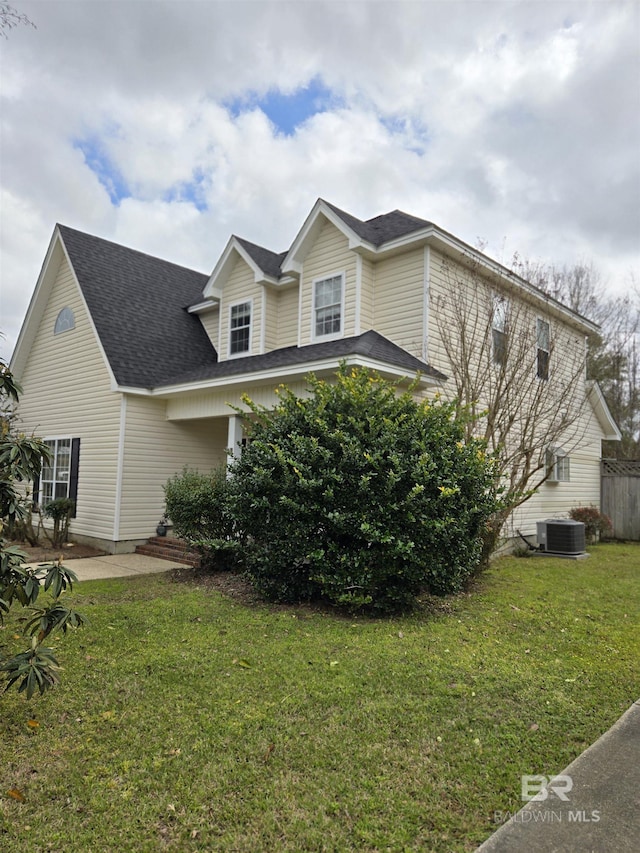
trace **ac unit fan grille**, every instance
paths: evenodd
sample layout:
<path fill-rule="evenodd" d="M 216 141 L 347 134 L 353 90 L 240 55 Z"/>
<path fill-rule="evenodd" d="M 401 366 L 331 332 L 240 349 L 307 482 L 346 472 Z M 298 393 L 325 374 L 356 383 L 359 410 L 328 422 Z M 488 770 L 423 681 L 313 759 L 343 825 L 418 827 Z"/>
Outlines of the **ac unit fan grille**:
<path fill-rule="evenodd" d="M 582 554 L 585 550 L 585 529 L 584 524 L 580 522 L 560 520 L 560 521 L 547 521 L 546 550 L 552 552 L 563 554 Z"/>

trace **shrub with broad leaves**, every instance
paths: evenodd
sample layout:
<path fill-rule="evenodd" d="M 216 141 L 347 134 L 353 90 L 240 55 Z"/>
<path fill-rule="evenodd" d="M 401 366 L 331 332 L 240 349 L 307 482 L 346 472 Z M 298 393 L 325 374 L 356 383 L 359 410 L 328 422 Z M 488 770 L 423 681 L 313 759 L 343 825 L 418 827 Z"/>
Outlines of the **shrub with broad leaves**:
<path fill-rule="evenodd" d="M 16 482 L 30 482 L 40 473 L 43 458 L 48 459 L 51 451 L 40 439 L 15 433 L 4 427 L 0 432 L 0 624 L 10 616 L 13 605 L 30 609 L 31 615 L 26 621 L 24 631 L 29 640 L 29 647 L 23 652 L 10 652 L 6 658 L 6 647 L 0 649 L 0 678 L 6 681 L 5 690 L 15 685 L 29 699 L 37 692 L 41 694 L 58 682 L 57 673 L 60 667 L 51 649 L 42 645 L 53 631 L 66 632 L 69 627 L 77 627 L 83 623 L 82 616 L 62 603 L 61 596 L 78 578 L 58 561 L 33 567 L 25 566 L 25 552 L 6 543 L 3 533 L 5 523 L 13 524 L 28 513 L 24 498 L 16 486 Z M 0 402 L 3 398 L 17 401 L 21 389 L 6 366 L 0 362 Z M 43 592 L 49 596 L 44 606 L 40 597 Z"/>
<path fill-rule="evenodd" d="M 273 411 L 244 400 L 251 413 L 245 416 L 249 442 L 240 459 L 232 463 L 232 477 L 229 483 L 229 512 L 234 521 L 234 535 L 244 540 L 243 561 L 254 586 L 270 599 L 289 602 L 320 599 L 349 608 L 388 612 L 412 606 L 421 590 L 440 595 L 460 591 L 480 566 L 485 525 L 500 505 L 494 461 L 480 440 L 466 440 L 464 425 L 455 415 L 455 405 L 437 400 L 416 402 L 411 389 L 403 391 L 374 372 L 342 366 L 333 382 L 308 377 L 308 396 L 301 399 L 285 388 L 279 389 L 280 403 Z"/>
<path fill-rule="evenodd" d="M 595 505 L 577 507 L 570 510 L 569 515 L 575 521 L 584 523 L 585 527 L 585 535 L 588 540 L 595 541 L 596 539 L 605 537 L 611 533 L 613 529 L 611 519 L 600 511 Z"/>

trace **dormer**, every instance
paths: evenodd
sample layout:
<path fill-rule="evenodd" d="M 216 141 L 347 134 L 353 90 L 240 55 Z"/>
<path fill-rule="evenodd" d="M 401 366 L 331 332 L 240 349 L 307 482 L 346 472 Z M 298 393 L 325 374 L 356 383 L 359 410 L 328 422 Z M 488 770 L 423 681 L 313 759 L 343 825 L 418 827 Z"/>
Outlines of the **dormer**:
<path fill-rule="evenodd" d="M 217 350 L 220 361 L 261 354 L 280 345 L 278 325 L 280 303 L 288 301 L 297 306 L 297 297 L 282 300 L 279 295 L 297 284 L 297 276 L 284 276 L 281 272 L 281 263 L 285 253 L 278 254 L 234 235 L 229 240 L 204 289 L 201 303 L 188 309 L 198 314 Z"/>

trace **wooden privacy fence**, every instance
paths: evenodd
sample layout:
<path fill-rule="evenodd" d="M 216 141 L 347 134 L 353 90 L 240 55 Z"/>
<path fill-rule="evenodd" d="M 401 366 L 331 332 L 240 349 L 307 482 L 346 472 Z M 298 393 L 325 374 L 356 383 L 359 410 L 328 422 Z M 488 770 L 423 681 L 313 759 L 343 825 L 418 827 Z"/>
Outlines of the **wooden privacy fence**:
<path fill-rule="evenodd" d="M 601 511 L 611 519 L 613 526 L 613 537 L 617 539 L 640 540 L 640 460 L 627 460 L 603 459 L 601 465 Z"/>

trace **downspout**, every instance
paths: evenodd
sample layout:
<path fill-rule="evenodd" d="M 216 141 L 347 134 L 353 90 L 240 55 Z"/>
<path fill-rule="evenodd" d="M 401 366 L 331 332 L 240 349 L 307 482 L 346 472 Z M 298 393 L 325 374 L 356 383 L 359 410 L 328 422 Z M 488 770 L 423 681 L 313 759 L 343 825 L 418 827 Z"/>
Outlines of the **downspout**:
<path fill-rule="evenodd" d="M 121 398 L 121 405 L 118 446 L 117 459 L 116 484 L 113 536 L 114 547 L 117 547 L 116 543 L 119 541 L 120 535 L 121 507 L 124 464 L 125 438 L 127 406 L 127 398 L 124 393 Z"/>

